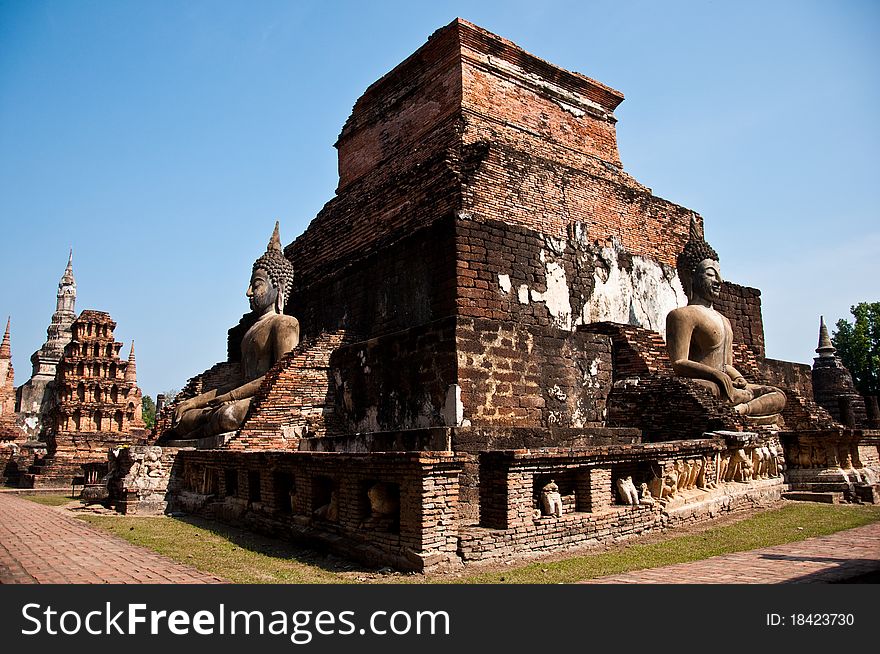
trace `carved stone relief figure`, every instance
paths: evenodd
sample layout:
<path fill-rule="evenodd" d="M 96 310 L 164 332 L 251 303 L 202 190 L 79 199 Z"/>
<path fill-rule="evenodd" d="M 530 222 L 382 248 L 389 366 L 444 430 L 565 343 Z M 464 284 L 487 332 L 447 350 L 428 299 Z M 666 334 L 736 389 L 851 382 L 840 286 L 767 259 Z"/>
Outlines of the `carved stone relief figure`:
<path fill-rule="evenodd" d="M 747 483 L 753 479 L 753 473 L 751 461 L 746 457 L 741 463 L 740 468 L 739 475 L 737 480 L 743 483 Z"/>
<path fill-rule="evenodd" d="M 389 530 L 398 523 L 400 506 L 399 493 L 393 486 L 385 482 L 377 482 L 368 489 L 367 494 L 370 505 L 370 516 L 365 522 L 365 526 L 376 529 Z"/>
<path fill-rule="evenodd" d="M 640 504 L 647 505 L 653 505 L 655 502 L 647 483 L 643 482 L 640 486 Z"/>
<path fill-rule="evenodd" d="M 765 456 L 761 447 L 755 447 L 752 451 L 752 470 L 754 479 L 761 479 L 765 478 Z"/>
<path fill-rule="evenodd" d="M 337 492 L 335 489 L 331 491 L 329 503 L 323 505 L 314 511 L 313 514 L 316 518 L 329 521 L 330 522 L 338 522 L 338 497 Z"/>
<path fill-rule="evenodd" d="M 541 502 L 544 515 L 550 515 L 561 516 L 563 512 L 562 499 L 560 494 L 558 485 L 551 478 L 550 482 L 543 487 L 541 493 Z"/>
<path fill-rule="evenodd" d="M 671 486 L 672 494 L 673 496 L 677 491 L 679 478 L 678 471 L 675 466 L 675 463 L 671 468 L 667 470 L 665 476 L 665 481 Z"/>
<path fill-rule="evenodd" d="M 624 504 L 631 505 L 639 505 L 639 497 L 631 476 L 617 478 L 616 483 L 620 497 Z"/>
<path fill-rule="evenodd" d="M 718 456 L 718 460 L 716 477 L 719 482 L 724 481 L 728 481 L 728 469 L 729 471 L 732 456 L 732 452 L 729 450 L 721 452 Z"/>
<path fill-rule="evenodd" d="M 735 481 L 744 482 L 751 479 L 751 460 L 746 454 L 744 448 L 732 450 L 731 458 L 726 471 L 725 481 Z"/>
<path fill-rule="evenodd" d="M 687 468 L 686 462 L 682 461 L 675 461 L 673 464 L 673 468 L 677 476 L 677 480 L 676 487 L 677 491 L 681 491 L 685 489 L 688 481 L 689 474 Z"/>
<path fill-rule="evenodd" d="M 768 473 L 770 477 L 777 477 L 781 475 L 779 449 L 774 445 L 772 444 L 768 446 Z"/>
<path fill-rule="evenodd" d="M 839 448 L 839 455 L 840 467 L 846 470 L 853 469 L 853 458 L 848 444 L 842 444 Z"/>
<path fill-rule="evenodd" d="M 694 465 L 695 472 L 691 488 L 696 488 L 702 490 L 707 490 L 708 488 L 706 480 L 706 463 L 707 465 L 706 458 L 702 457 L 695 460 Z"/>
<path fill-rule="evenodd" d="M 836 451 L 832 447 L 829 458 L 828 454 L 828 450 L 825 445 L 816 445 L 812 447 L 810 463 L 809 467 L 834 467 L 840 464 L 836 455 Z"/>
<path fill-rule="evenodd" d="M 798 455 L 798 463 L 800 468 L 808 469 L 812 467 L 811 447 L 805 444 L 798 447 L 797 451 Z"/>
<path fill-rule="evenodd" d="M 655 470 L 653 477 L 648 481 L 648 488 L 653 497 L 662 504 L 665 504 L 676 495 L 678 477 L 674 471 L 664 473 L 661 469 L 659 476 Z"/>
<path fill-rule="evenodd" d="M 697 483 L 697 479 L 700 473 L 702 461 L 699 459 L 692 459 L 688 461 L 689 475 L 687 485 L 687 490 L 692 490 L 696 488 Z"/>

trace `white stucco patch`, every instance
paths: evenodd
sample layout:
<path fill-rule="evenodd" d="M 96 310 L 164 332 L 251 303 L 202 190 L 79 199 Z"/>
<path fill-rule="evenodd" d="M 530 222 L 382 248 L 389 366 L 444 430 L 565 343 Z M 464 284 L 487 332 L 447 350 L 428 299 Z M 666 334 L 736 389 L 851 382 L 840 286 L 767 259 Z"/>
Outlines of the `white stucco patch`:
<path fill-rule="evenodd" d="M 584 116 L 585 112 L 578 108 L 561 101 L 557 101 L 557 104 L 564 110 L 569 112 L 575 116 L 579 118 Z"/>
<path fill-rule="evenodd" d="M 448 388 L 442 415 L 445 426 L 461 426 L 464 419 L 464 409 L 461 398 L 461 387 L 456 384 L 451 384 Z"/>
<path fill-rule="evenodd" d="M 518 287 L 518 301 L 522 304 L 529 304 L 529 290 L 528 286 L 523 284 Z"/>
<path fill-rule="evenodd" d="M 671 268 L 662 266 L 656 261 L 633 255 L 631 271 L 621 267 L 619 257 L 622 250 L 618 243 L 612 241 L 612 246 L 601 248 L 598 256 L 604 264 L 597 267 L 594 273 L 594 292 L 588 300 L 577 322 L 581 324 L 603 321 L 610 321 L 631 324 L 658 332 L 665 337 L 665 319 L 670 310 L 688 303 L 677 275 Z"/>
<path fill-rule="evenodd" d="M 511 281 L 509 275 L 505 274 L 498 274 L 499 285 L 504 294 L 510 293 L 512 288 Z"/>
<path fill-rule="evenodd" d="M 544 239 L 545 244 L 550 251 L 552 253 L 558 256 L 563 256 L 566 249 L 566 240 L 561 238 L 556 238 L 549 236 L 545 236 Z M 545 254 L 542 250 L 541 257 L 541 261 L 543 262 L 547 259 Z"/>
<path fill-rule="evenodd" d="M 547 261 L 543 249 L 540 258 L 545 262 L 546 276 L 546 291 L 542 293 L 531 289 L 531 301 L 540 301 L 545 303 L 557 327 L 569 330 L 572 328 L 572 313 L 567 282 L 564 267 L 555 261 Z"/>
<path fill-rule="evenodd" d="M 567 399 L 567 395 L 558 385 L 554 385 L 552 388 L 548 389 L 548 393 L 553 397 L 560 401 L 564 401 Z"/>

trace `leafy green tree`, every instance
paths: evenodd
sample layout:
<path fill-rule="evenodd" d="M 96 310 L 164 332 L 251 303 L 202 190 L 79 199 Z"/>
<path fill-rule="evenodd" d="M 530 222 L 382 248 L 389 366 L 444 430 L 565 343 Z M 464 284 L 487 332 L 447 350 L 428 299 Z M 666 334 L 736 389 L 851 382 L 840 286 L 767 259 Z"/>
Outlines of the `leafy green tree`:
<path fill-rule="evenodd" d="M 142 415 L 146 427 L 150 429 L 154 427 L 156 418 L 156 406 L 153 400 L 148 394 L 142 397 Z"/>
<path fill-rule="evenodd" d="M 836 330 L 832 336 L 832 341 L 841 360 L 851 373 L 855 384 L 860 393 L 864 395 L 880 395 L 880 302 L 863 302 L 850 308 L 855 320 L 853 324 L 843 318 L 836 323 Z"/>

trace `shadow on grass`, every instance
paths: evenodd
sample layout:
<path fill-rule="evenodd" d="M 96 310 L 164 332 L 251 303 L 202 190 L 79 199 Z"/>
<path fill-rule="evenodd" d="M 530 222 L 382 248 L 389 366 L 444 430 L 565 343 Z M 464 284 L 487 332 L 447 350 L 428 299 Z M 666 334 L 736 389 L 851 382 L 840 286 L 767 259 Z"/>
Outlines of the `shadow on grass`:
<path fill-rule="evenodd" d="M 300 540 L 293 542 L 280 538 L 262 535 L 207 518 L 189 515 L 174 515 L 169 518 L 209 532 L 245 550 L 272 558 L 293 561 L 331 573 L 353 572 L 374 573 L 378 568 L 363 565 L 330 552 L 316 539 Z"/>

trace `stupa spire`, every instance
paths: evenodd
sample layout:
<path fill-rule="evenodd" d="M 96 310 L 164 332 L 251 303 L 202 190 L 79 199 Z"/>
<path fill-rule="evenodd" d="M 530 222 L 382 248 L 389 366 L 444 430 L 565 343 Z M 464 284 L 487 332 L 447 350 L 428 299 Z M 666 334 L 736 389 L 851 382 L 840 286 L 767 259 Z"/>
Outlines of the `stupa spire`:
<path fill-rule="evenodd" d="M 11 321 L 11 315 L 7 320 L 7 324 L 3 338 L 0 344 L 0 358 L 11 359 L 10 331 Z"/>
<path fill-rule="evenodd" d="M 134 340 L 132 340 L 129 356 L 124 378 L 126 382 L 137 383 L 136 372 L 136 362 L 135 355 Z"/>
<path fill-rule="evenodd" d="M 836 349 L 832 343 L 826 326 L 824 322 L 824 317 L 820 315 L 819 340 L 818 346 L 815 351 L 823 358 L 835 357 Z"/>
<path fill-rule="evenodd" d="M 72 265 L 72 248 L 70 248 L 69 253 L 69 258 L 64 272 L 61 279 L 61 284 L 66 285 L 75 285 L 75 280 Z"/>
<path fill-rule="evenodd" d="M 56 311 L 56 313 L 75 314 L 76 284 L 72 266 L 72 247 L 69 253 L 67 265 L 58 285 Z"/>
<path fill-rule="evenodd" d="M 137 383 L 137 363 L 134 357 L 134 340 L 131 343 L 131 349 L 128 354 L 128 364 L 125 368 L 125 381 L 135 384 Z"/>

